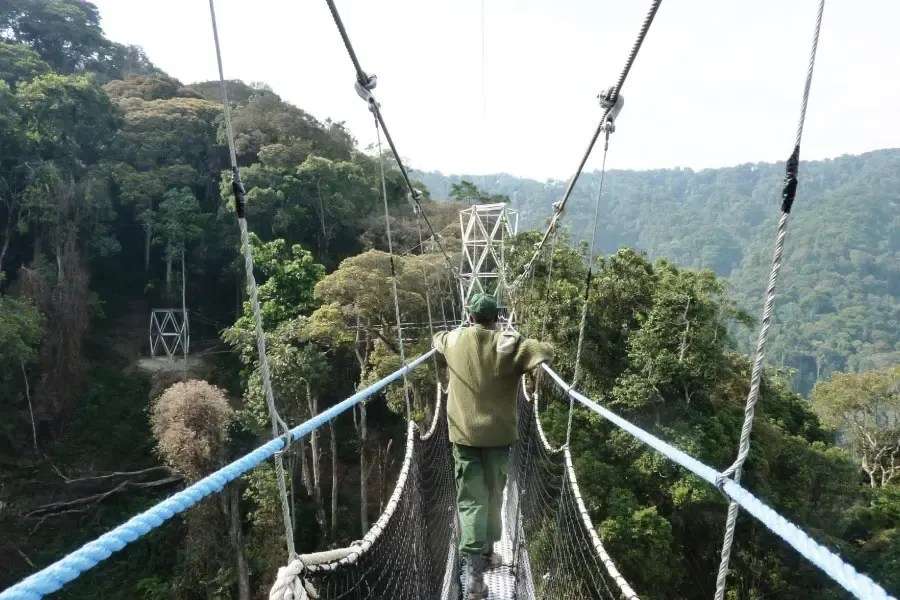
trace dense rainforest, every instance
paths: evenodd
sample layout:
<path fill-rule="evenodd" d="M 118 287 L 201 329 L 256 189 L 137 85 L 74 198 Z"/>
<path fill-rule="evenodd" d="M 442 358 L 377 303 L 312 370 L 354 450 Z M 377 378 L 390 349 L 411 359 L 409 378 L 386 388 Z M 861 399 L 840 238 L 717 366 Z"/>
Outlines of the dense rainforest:
<path fill-rule="evenodd" d="M 837 372 L 867 370 L 896 364 L 900 358 L 900 235 L 900 148 L 828 160 L 803 162 L 799 198 L 792 214 L 784 266 L 779 284 L 778 312 L 768 353 L 770 364 L 793 369 L 793 387 L 807 394 L 817 381 Z M 610 253 L 625 245 L 685 267 L 710 269 L 729 283 L 731 293 L 741 307 L 757 316 L 768 273 L 778 215 L 776 200 L 784 173 L 783 163 L 761 163 L 698 171 L 682 168 L 647 171 L 611 171 L 607 173 L 597 240 L 600 253 Z M 505 175 L 445 176 L 437 172 L 417 172 L 436 198 L 452 197 L 470 198 L 474 193 L 463 184 L 475 182 L 487 196 L 505 196 L 520 213 L 520 227 L 527 229 L 543 225 L 565 188 L 566 181 L 541 182 Z M 599 184 L 599 172 L 583 174 L 569 205 L 571 214 L 591 214 Z M 590 219 L 566 220 L 573 241 L 590 239 Z M 736 333 L 740 349 L 748 353 L 756 342 L 751 331 Z"/>
<path fill-rule="evenodd" d="M 6 0 L 0 7 L 0 588 L 4 588 L 271 436 L 240 258 L 218 82 L 183 83 L 158 69 L 140 49 L 108 41 L 95 6 L 79 0 Z M 898 385 L 898 150 L 803 164 L 778 313 L 745 482 L 750 489 L 896 594 L 900 589 L 900 437 Z M 317 119 L 262 84 L 228 83 L 272 376 L 279 410 L 294 425 L 400 366 L 391 293 L 396 281 L 403 315 L 407 357 L 429 347 L 427 320 L 452 321 L 461 313 L 440 253 L 408 201 L 392 159 L 361 148 L 341 122 Z M 749 380 L 749 350 L 773 233 L 780 166 L 760 164 L 704 171 L 612 172 L 603 201 L 603 240 L 590 287 L 582 382 L 586 393 L 718 469 L 731 464 Z M 632 586 L 645 598 L 706 598 L 713 588 L 725 511 L 723 496 L 596 417 L 578 411 L 572 443 L 581 488 L 597 530 Z M 58 592 L 57 598 L 162 599 L 264 598 L 285 550 L 273 468 L 264 465 Z M 393 388 L 291 448 L 286 458 L 299 552 L 340 546 L 360 537 L 384 507 L 399 466 L 406 413 L 401 389 Z M 522 212 L 522 231 L 508 251 L 511 272 L 522 265 L 560 185 L 499 176 L 468 178 L 415 173 L 429 220 L 450 254 L 459 253 L 458 210 L 470 203 L 509 200 Z M 516 300 L 524 333 L 545 335 L 557 348 L 556 368 L 571 375 L 586 272 L 583 219 L 568 219 L 571 229 L 551 257 L 538 263 L 533 282 Z M 843 598 L 847 595 L 750 518 L 740 518 L 728 598 Z M 188 359 L 148 358 L 148 324 L 151 308 L 183 307 L 191 315 Z M 433 407 L 434 373 L 430 364 L 411 376 L 413 416 L 424 422 Z M 560 441 L 566 428 L 566 407 L 561 401 L 543 408 L 548 435 Z M 589 174 L 578 188 L 569 216 L 587 211 L 597 178 Z M 382 164 L 396 252 L 392 273 L 382 210 Z"/>

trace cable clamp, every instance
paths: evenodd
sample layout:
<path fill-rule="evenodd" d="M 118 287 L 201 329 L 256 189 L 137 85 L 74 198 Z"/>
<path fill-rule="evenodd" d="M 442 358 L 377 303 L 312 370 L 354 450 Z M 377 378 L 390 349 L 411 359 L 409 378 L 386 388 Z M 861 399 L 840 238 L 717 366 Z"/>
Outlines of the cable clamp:
<path fill-rule="evenodd" d="M 730 496 L 724 491 L 724 486 L 727 481 L 732 481 L 728 473 L 724 472 L 718 474 L 715 481 L 715 487 L 724 498 L 730 503 L 732 500 Z"/>
<path fill-rule="evenodd" d="M 607 113 L 606 118 L 602 126 L 611 134 L 615 129 L 614 122 L 624 106 L 624 98 L 622 94 L 616 92 L 616 88 L 612 87 L 600 92 L 597 96 L 598 100 L 601 106 Z"/>
<path fill-rule="evenodd" d="M 783 199 L 781 209 L 785 213 L 790 213 L 795 197 L 798 185 L 799 158 L 800 146 L 796 145 L 786 163 L 786 169 L 782 194 Z"/>
<path fill-rule="evenodd" d="M 277 411 L 275 411 L 275 418 L 279 428 L 281 429 L 282 433 L 279 437 L 283 438 L 284 442 L 283 446 L 280 450 L 276 452 L 276 455 L 281 455 L 290 451 L 293 441 L 293 437 L 290 426 L 285 422 Z"/>
<path fill-rule="evenodd" d="M 422 192 L 414 187 L 413 190 L 407 193 L 407 199 L 409 203 L 413 210 L 414 214 L 419 215 L 421 212 L 421 207 L 419 201 L 422 196 Z"/>
<path fill-rule="evenodd" d="M 245 199 L 246 191 L 243 184 L 238 167 L 235 165 L 232 169 L 232 191 L 234 196 L 235 210 L 238 217 L 242 219 L 245 218 Z"/>
<path fill-rule="evenodd" d="M 365 75 L 365 74 L 355 82 L 354 86 L 357 93 L 360 97 L 368 103 L 370 110 L 375 111 L 379 105 L 374 96 L 373 91 L 377 85 L 377 75 Z"/>

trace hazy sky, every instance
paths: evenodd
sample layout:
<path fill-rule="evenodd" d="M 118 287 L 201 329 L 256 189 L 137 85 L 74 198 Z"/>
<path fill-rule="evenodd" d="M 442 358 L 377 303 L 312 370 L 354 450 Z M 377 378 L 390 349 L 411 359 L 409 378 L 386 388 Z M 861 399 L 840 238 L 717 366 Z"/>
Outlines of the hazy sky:
<path fill-rule="evenodd" d="M 504 172 L 535 178 L 569 178 L 600 115 L 595 93 L 614 83 L 649 2 L 641 0 L 337 0 L 364 69 L 379 76 L 378 98 L 401 153 L 416 168 L 454 173 Z M 708 167 L 784 159 L 789 153 L 795 130 L 817 0 L 667 0 L 662 5 L 624 90 L 625 105 L 610 147 L 610 168 Z M 814 159 L 900 145 L 900 3 L 896 0 L 828 0 L 803 146 L 803 158 Z M 375 139 L 371 117 L 353 89 L 354 75 L 324 0 L 217 0 L 226 77 L 268 83 L 279 95 L 322 119 L 344 120 L 364 147 Z M 217 76 L 206 0 L 93 0 L 100 9 L 105 31 L 112 40 L 141 45 L 156 64 L 185 83 Z M 599 165 L 598 154 L 588 168 Z"/>

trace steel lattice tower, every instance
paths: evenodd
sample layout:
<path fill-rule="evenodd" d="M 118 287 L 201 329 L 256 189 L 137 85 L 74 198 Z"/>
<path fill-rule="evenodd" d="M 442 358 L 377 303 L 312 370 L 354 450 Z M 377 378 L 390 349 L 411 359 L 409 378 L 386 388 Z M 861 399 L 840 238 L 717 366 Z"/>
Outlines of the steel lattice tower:
<path fill-rule="evenodd" d="M 462 251 L 460 271 L 460 290 L 463 303 L 464 319 L 468 317 L 466 307 L 473 294 L 482 292 L 494 295 L 501 310 L 501 322 L 508 319 L 508 301 L 505 262 L 505 243 L 508 238 L 516 235 L 518 227 L 518 211 L 509 208 L 507 203 L 493 203 L 491 204 L 477 204 L 460 211 L 459 215 L 462 237 Z"/>

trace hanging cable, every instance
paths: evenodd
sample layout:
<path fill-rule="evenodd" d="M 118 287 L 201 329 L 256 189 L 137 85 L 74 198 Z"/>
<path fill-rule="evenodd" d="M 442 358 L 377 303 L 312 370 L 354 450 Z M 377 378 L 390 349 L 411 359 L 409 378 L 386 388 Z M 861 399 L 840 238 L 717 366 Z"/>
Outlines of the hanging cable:
<path fill-rule="evenodd" d="M 608 152 L 610 135 L 614 130 L 614 122 L 610 120 L 604 125 L 605 135 L 599 185 L 594 208 L 591 236 L 587 257 L 588 265 L 584 287 L 583 298 L 575 360 L 573 380 L 571 386 L 577 385 L 581 372 L 581 359 L 585 335 L 590 292 L 593 270 L 594 256 L 602 195 L 606 172 L 606 164 Z M 571 435 L 574 407 L 574 398 L 569 393 L 569 406 L 567 422 L 565 447 L 569 446 Z M 610 102 L 612 97 L 606 96 L 603 101 Z M 617 102 L 621 102 L 621 96 L 618 97 Z"/>
<path fill-rule="evenodd" d="M 430 340 L 433 340 L 435 335 L 429 287 L 428 273 L 422 264 L 422 271 L 424 282 L 424 289 Z M 416 224 L 419 243 L 419 256 L 425 256 L 425 251 L 421 225 L 421 216 L 417 206 L 414 206 L 413 209 L 416 215 Z M 436 355 L 433 356 L 433 365 L 436 379 L 438 377 L 439 369 Z"/>
<path fill-rule="evenodd" d="M 636 39 L 633 44 L 629 55 L 616 83 L 606 94 L 612 101 L 611 105 L 604 105 L 604 110 L 599 123 L 594 132 L 575 172 L 569 182 L 561 199 L 554 204 L 554 212 L 541 240 L 537 245 L 533 254 L 511 287 L 516 288 L 521 285 L 528 273 L 533 267 L 546 241 L 558 225 L 568 201 L 605 124 L 611 115 L 614 120 L 616 113 L 616 106 L 621 107 L 617 102 L 625 82 L 657 12 L 662 0 L 652 0 L 651 5 L 645 17 Z"/>
<path fill-rule="evenodd" d="M 288 557 L 293 558 L 296 554 L 295 548 L 290 503 L 288 497 L 286 478 L 282 455 L 289 447 L 292 439 L 289 433 L 289 427 L 279 415 L 275 403 L 270 371 L 266 350 L 266 343 L 256 282 L 254 272 L 254 266 L 245 213 L 245 191 L 241 179 L 236 154 L 227 86 L 224 74 L 221 50 L 215 13 L 214 0 L 209 0 L 210 13 L 222 95 L 223 111 L 232 175 L 232 188 L 240 233 L 246 283 L 252 309 L 261 382 L 270 418 L 273 437 L 283 436 L 284 448 L 274 456 L 274 460 L 277 483 L 281 503 Z"/>
<path fill-rule="evenodd" d="M 539 340 L 545 339 L 546 332 L 546 328 L 550 312 L 549 298 L 553 276 L 553 271 L 555 255 L 559 239 L 559 233 L 558 229 L 554 229 L 553 238 L 551 245 L 548 266 L 548 271 L 546 279 L 546 285 L 545 298 L 549 301 L 542 318 Z"/>
<path fill-rule="evenodd" d="M 421 204 L 421 192 L 413 186 L 407 170 L 386 125 L 380 106 L 374 97 L 373 91 L 377 83 L 377 76 L 368 74 L 362 69 L 345 27 L 335 4 L 333 0 L 326 0 L 329 9 L 357 75 L 355 86 L 357 92 L 369 105 L 382 131 L 397 165 L 411 198 L 419 209 L 432 237 L 443 255 L 450 273 L 455 280 L 459 280 L 459 275 L 448 253 Z"/>
<path fill-rule="evenodd" d="M 800 116 L 793 149 L 787 161 L 782 197 L 781 213 L 778 226 L 770 274 L 766 291 L 762 318 L 752 370 L 737 458 L 732 465 L 722 473 L 722 478 L 731 477 L 735 483 L 740 483 L 742 469 L 750 450 L 750 437 L 753 425 L 756 405 L 759 399 L 765 350 L 774 310 L 775 289 L 782 262 L 788 219 L 797 190 L 800 147 L 807 109 L 824 9 L 825 0 L 819 0 L 816 20 L 801 104 Z M 739 507 L 732 498 L 729 503 L 719 569 L 716 583 L 715 600 L 724 599 L 731 552 Z"/>
<path fill-rule="evenodd" d="M 401 315 L 400 311 L 397 284 L 397 276 L 393 251 L 393 244 L 387 193 L 383 153 L 379 121 L 375 117 L 375 126 L 382 193 L 386 233 L 390 263 L 391 280 L 393 301 L 397 328 L 398 348 L 402 366 L 406 367 L 406 361 L 403 336 Z M 412 422 L 412 411 L 408 381 L 404 373 L 403 380 L 403 387 L 407 421 Z M 376 104 L 373 97 L 370 101 L 370 107 L 374 115 Z"/>

